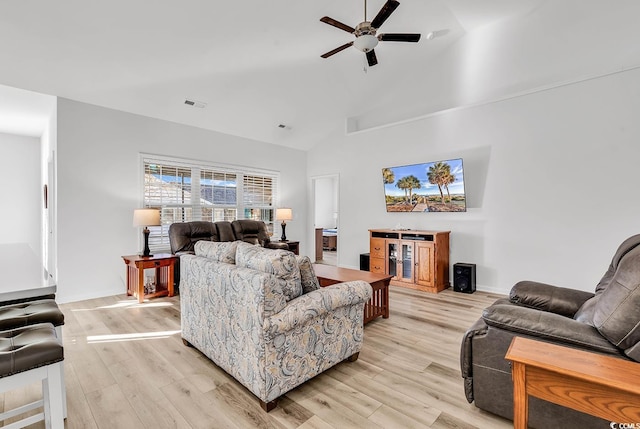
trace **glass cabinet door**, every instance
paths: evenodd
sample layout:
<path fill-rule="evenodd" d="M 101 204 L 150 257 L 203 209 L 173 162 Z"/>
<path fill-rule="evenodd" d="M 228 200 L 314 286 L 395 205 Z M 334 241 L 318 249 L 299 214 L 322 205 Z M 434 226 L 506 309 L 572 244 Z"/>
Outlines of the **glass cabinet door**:
<path fill-rule="evenodd" d="M 412 282 L 413 280 L 413 243 L 402 243 L 401 246 L 402 261 L 401 259 L 402 267 L 401 280 Z"/>
<path fill-rule="evenodd" d="M 398 260 L 397 262 L 398 250 L 398 242 L 387 242 L 388 268 L 388 274 L 394 277 L 398 276 L 397 275 L 397 266 Z"/>

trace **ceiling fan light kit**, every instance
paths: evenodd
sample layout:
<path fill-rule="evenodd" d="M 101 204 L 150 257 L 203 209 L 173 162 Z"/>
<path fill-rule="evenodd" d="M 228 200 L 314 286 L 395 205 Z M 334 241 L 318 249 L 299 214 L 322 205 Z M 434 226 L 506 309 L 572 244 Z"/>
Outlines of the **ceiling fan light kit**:
<path fill-rule="evenodd" d="M 353 44 L 354 47 L 363 52 L 366 53 L 372 50 L 376 47 L 378 43 L 378 39 L 372 35 L 366 34 L 356 38 Z"/>
<path fill-rule="evenodd" d="M 355 35 L 355 40 L 349 42 L 322 55 L 321 58 L 327 58 L 351 46 L 365 53 L 369 66 L 377 65 L 377 58 L 374 50 L 379 41 L 406 42 L 410 42 L 417 43 L 420 39 L 420 34 L 414 33 L 391 33 L 376 35 L 378 29 L 389 17 L 395 10 L 399 6 L 399 2 L 395 0 L 387 0 L 376 16 L 372 21 L 367 21 L 366 12 L 367 5 L 366 0 L 364 0 L 364 21 L 360 23 L 354 28 L 326 16 L 320 19 L 320 21 Z"/>

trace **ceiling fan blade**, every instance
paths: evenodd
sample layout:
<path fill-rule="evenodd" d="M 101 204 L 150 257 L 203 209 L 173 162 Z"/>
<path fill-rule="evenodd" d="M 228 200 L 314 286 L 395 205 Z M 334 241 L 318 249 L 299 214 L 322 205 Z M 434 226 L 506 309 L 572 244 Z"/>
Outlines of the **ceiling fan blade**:
<path fill-rule="evenodd" d="M 353 41 L 352 41 L 330 51 L 320 56 L 323 58 L 327 58 L 349 47 L 353 45 Z"/>
<path fill-rule="evenodd" d="M 371 21 L 371 26 L 377 29 L 384 23 L 400 4 L 397 0 L 388 0 L 378 13 L 376 17 Z"/>
<path fill-rule="evenodd" d="M 368 52 L 367 51 L 366 55 L 368 62 L 368 64 L 370 67 L 375 65 L 378 64 L 377 58 L 374 50 L 372 50 Z"/>
<path fill-rule="evenodd" d="M 320 19 L 320 21 L 338 28 L 350 33 L 354 33 L 355 29 L 349 26 L 331 18 L 327 16 L 325 16 Z"/>
<path fill-rule="evenodd" d="M 420 40 L 421 34 L 403 33 L 387 33 L 378 35 L 378 40 L 382 41 L 403 42 L 417 42 Z"/>

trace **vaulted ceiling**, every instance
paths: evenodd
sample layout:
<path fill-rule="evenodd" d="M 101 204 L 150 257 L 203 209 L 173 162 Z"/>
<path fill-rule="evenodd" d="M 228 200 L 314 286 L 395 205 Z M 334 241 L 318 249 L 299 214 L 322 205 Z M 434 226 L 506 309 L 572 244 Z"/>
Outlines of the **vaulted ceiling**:
<path fill-rule="evenodd" d="M 393 110 L 400 103 L 415 104 L 416 76 L 430 68 L 463 37 L 476 29 L 531 13 L 548 0 L 400 0 L 400 6 L 382 26 L 382 32 L 423 33 L 420 43 L 381 42 L 376 49 L 379 65 L 368 67 L 363 53 L 352 47 L 325 60 L 320 55 L 353 39 L 352 35 L 320 22 L 318 18 L 327 15 L 352 27 L 363 20 L 363 0 L 291 1 L 284 0 L 221 2 L 201 0 L 172 1 L 115 0 L 98 2 L 82 0 L 8 0 L 0 3 L 0 84 L 29 90 L 300 149 L 308 149 L 335 129 L 345 127 L 346 118 L 357 117 L 371 111 Z M 371 19 L 384 4 L 384 0 L 369 0 L 367 19 Z M 185 99 L 201 102 L 207 106 L 198 108 L 185 105 Z M 430 41 L 426 35 L 434 31 L 436 36 Z"/>

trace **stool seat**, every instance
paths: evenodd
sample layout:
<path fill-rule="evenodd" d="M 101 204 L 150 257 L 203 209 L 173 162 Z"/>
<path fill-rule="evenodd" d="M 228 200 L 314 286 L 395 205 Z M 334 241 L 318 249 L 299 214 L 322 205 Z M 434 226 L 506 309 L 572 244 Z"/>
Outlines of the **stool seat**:
<path fill-rule="evenodd" d="M 2 306 L 0 308 L 0 330 L 12 329 L 17 327 L 49 322 L 56 326 L 64 325 L 64 315 L 60 310 L 55 300 L 51 299 L 40 300 Z"/>
<path fill-rule="evenodd" d="M 64 315 L 58 306 L 54 299 L 44 298 L 28 301 L 16 302 L 9 304 L 4 304 L 0 305 L 0 331 L 4 331 L 41 323 L 51 323 L 55 328 L 57 340 L 62 346 L 62 327 L 64 323 Z M 29 344 L 29 349 L 24 351 L 24 356 L 33 356 L 35 360 L 37 355 L 39 357 L 42 348 L 46 354 L 54 351 L 43 344 Z M 60 365 L 61 377 L 63 381 L 61 385 L 61 395 L 63 399 L 63 411 L 65 418 L 67 415 L 66 392 L 66 387 L 64 383 L 64 366 Z M 28 359 L 22 359 L 23 353 L 17 353 L 11 358 L 18 358 L 18 368 L 26 367 L 29 363 Z M 3 371 L 3 368 L 11 372 L 10 366 L 17 363 L 11 360 L 0 365 L 0 375 Z M 31 334 L 25 333 L 23 338 L 28 338 Z M 17 346 L 16 341 L 22 341 L 16 338 L 13 346 Z"/>
<path fill-rule="evenodd" d="M 0 332 L 0 378 L 39 367 L 62 361 L 64 357 L 63 347 L 57 338 L 55 329 L 51 323 L 42 323 L 4 331 Z"/>
<path fill-rule="evenodd" d="M 50 323 L 42 323 L 0 331 L 0 392 L 7 392 L 40 380 L 42 387 L 42 399 L 0 413 L 0 422 L 6 423 L 7 419 L 12 419 L 18 416 L 26 416 L 3 427 L 9 428 L 23 428 L 41 420 L 45 422 L 45 429 L 63 429 L 66 412 L 66 392 L 64 386 L 64 378 L 63 363 L 64 355 L 62 343 L 57 335 L 56 328 Z M 42 412 L 30 415 L 25 414 L 42 407 Z"/>

